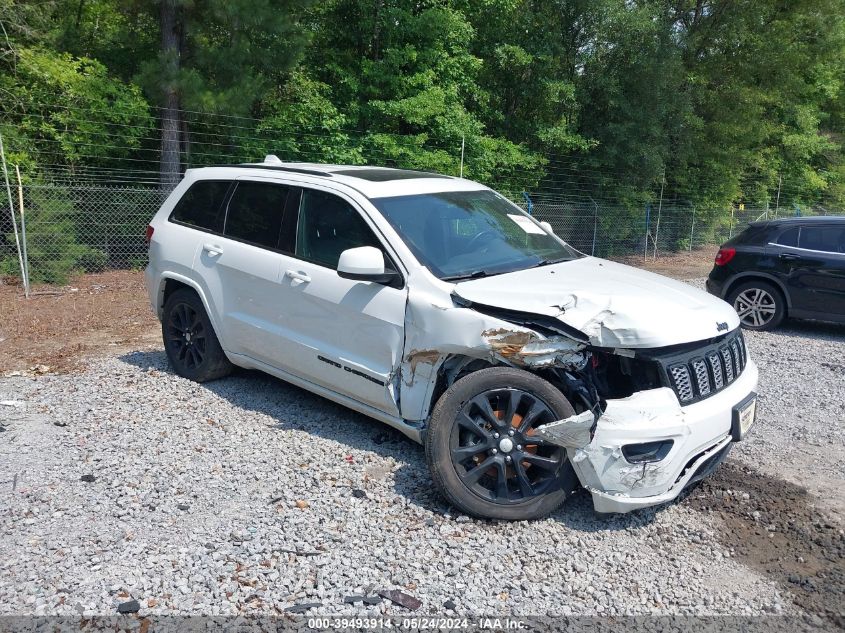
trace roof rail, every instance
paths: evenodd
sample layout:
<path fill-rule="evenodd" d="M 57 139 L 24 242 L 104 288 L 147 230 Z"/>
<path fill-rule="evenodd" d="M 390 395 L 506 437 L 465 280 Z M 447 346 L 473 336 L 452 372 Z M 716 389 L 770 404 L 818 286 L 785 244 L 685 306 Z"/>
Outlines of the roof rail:
<path fill-rule="evenodd" d="M 316 169 L 312 169 L 289 166 L 273 155 L 268 155 L 263 163 L 248 163 L 213 165 L 213 167 L 231 167 L 257 169 L 297 173 L 326 177 L 332 177 L 332 173 Z M 274 158 L 278 163 L 274 162 Z"/>

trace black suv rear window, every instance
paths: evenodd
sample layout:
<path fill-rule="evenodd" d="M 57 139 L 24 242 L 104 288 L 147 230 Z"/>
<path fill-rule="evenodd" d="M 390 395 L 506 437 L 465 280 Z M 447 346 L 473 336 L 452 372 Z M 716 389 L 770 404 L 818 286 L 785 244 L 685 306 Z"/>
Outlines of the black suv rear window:
<path fill-rule="evenodd" d="M 769 230 L 765 225 L 754 224 L 750 224 L 747 228 L 726 242 L 726 244 L 738 245 L 739 244 L 761 244 L 765 243 Z"/>
<path fill-rule="evenodd" d="M 220 231 L 222 223 L 221 207 L 232 182 L 227 181 L 201 180 L 192 184 L 175 206 L 169 220 L 212 231 Z"/>

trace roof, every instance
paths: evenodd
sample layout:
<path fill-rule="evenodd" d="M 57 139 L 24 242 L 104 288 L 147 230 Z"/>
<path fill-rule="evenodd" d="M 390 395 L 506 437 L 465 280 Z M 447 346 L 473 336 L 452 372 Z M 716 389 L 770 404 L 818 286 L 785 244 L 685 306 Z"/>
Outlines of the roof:
<path fill-rule="evenodd" d="M 763 220 L 750 223 L 757 226 L 768 225 L 775 226 L 796 224 L 809 224 L 831 222 L 845 222 L 845 216 L 793 216 L 795 217 L 779 218 L 768 220 Z"/>
<path fill-rule="evenodd" d="M 369 198 L 376 198 L 450 191 L 468 191 L 486 189 L 483 185 L 457 177 L 428 172 L 372 166 L 338 165 L 328 164 L 283 162 L 273 155 L 268 155 L 263 162 L 202 168 L 195 170 L 204 172 L 209 171 L 219 177 L 219 170 L 242 172 L 227 174 L 227 177 L 235 177 L 259 170 L 266 176 L 272 174 L 299 174 L 312 179 L 342 183 L 355 189 Z"/>

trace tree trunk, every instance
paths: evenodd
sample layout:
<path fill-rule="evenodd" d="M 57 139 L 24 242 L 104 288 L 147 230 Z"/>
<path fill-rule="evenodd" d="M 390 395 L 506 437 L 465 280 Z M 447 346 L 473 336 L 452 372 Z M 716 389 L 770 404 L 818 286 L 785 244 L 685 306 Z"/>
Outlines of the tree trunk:
<path fill-rule="evenodd" d="M 180 179 L 180 124 L 179 95 L 177 90 L 176 81 L 180 66 L 179 31 L 177 0 L 161 0 L 160 24 L 161 28 L 161 46 L 164 63 L 164 70 L 163 100 L 161 112 L 161 138 L 160 181 L 162 188 L 169 190 L 176 186 Z"/>

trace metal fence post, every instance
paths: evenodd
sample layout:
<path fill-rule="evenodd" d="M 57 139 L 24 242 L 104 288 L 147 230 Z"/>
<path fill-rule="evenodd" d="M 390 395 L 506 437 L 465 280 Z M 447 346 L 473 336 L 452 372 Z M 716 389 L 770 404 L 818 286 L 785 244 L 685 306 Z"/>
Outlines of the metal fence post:
<path fill-rule="evenodd" d="M 648 247 L 648 240 L 650 233 L 650 205 L 651 204 L 647 203 L 645 209 L 645 229 L 644 252 L 644 259 L 647 259 Z"/>
<path fill-rule="evenodd" d="M 592 241 L 591 256 L 595 256 L 595 252 L 597 235 L 597 226 L 598 206 L 596 201 L 590 196 L 588 196 L 594 205 L 594 223 Z"/>
<path fill-rule="evenodd" d="M 533 212 L 533 205 L 532 201 L 527 192 L 523 192 L 523 196 L 526 201 L 527 205 L 527 212 L 529 215 L 533 215 L 532 210 Z"/>
<path fill-rule="evenodd" d="M 13 227 L 21 275 L 22 283 L 25 283 L 25 270 L 19 235 L 15 215 L 15 209 L 11 191 L 3 143 L 2 135 L 0 135 L 0 159 L 2 159 L 2 169 L 9 202 L 9 209 Z"/>
<path fill-rule="evenodd" d="M 15 168 L 17 180 L 19 203 L 19 207 L 21 222 L 21 235 L 22 247 L 23 269 L 22 273 L 25 293 L 25 296 L 28 300 L 31 290 L 28 263 L 26 228 L 26 223 L 24 205 L 23 189 L 19 167 L 16 163 Z"/>
<path fill-rule="evenodd" d="M 732 235 L 734 223 L 734 208 L 732 204 L 731 207 L 731 217 L 729 227 L 729 239 L 732 238 Z"/>
<path fill-rule="evenodd" d="M 665 182 L 665 167 L 664 165 L 661 181 L 661 186 L 659 199 L 658 214 L 655 233 L 654 242 L 654 251 L 653 258 L 656 259 L 658 248 L 659 231 L 661 218 L 662 208 L 662 204 Z"/>
<path fill-rule="evenodd" d="M 694 238 L 694 232 L 695 220 L 696 208 L 697 207 L 693 206 L 692 220 L 689 246 L 688 250 L 691 252 L 693 244 Z"/>

